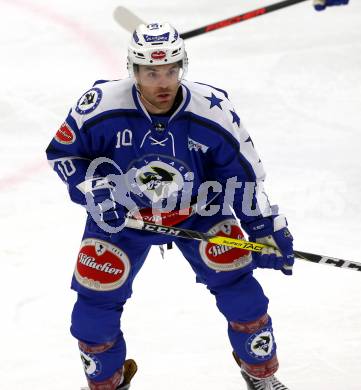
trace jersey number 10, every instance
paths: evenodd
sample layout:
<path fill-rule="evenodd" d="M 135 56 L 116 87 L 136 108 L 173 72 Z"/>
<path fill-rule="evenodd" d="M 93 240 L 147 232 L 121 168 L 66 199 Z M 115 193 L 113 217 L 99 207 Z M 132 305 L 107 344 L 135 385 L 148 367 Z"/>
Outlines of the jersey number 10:
<path fill-rule="evenodd" d="M 125 130 L 117 132 L 117 137 L 116 148 L 120 148 L 122 146 L 131 146 L 132 144 L 132 131 L 128 129 L 125 129 Z"/>

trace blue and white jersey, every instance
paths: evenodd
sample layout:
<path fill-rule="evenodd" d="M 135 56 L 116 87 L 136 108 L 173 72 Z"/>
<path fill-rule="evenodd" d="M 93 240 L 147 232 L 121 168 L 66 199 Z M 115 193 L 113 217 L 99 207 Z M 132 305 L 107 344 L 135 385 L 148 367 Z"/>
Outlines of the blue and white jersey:
<path fill-rule="evenodd" d="M 101 161 L 94 172 L 97 177 L 105 177 L 112 174 L 126 174 L 129 195 L 139 207 L 148 207 L 171 196 L 180 198 L 180 194 L 185 190 L 196 196 L 202 188 L 202 183 L 216 181 L 225 189 L 228 179 L 235 178 L 238 183 L 254 183 L 261 187 L 265 176 L 264 169 L 250 137 L 244 128 L 226 92 L 208 85 L 183 80 L 181 84 L 182 100 L 176 111 L 170 117 L 149 114 L 143 105 L 133 79 L 98 82 L 78 100 L 77 104 L 71 109 L 66 119 L 47 148 L 48 159 L 60 177 L 67 185 L 72 201 L 85 205 L 86 173 L 91 162 Z M 266 196 L 263 190 L 259 192 L 262 198 L 255 196 L 250 200 L 253 209 L 259 207 L 259 214 L 267 215 L 268 211 Z M 242 188 L 238 188 L 235 195 L 236 199 L 235 205 L 241 205 Z M 235 208 L 236 214 L 243 220 L 248 218 L 241 213 L 240 206 Z"/>

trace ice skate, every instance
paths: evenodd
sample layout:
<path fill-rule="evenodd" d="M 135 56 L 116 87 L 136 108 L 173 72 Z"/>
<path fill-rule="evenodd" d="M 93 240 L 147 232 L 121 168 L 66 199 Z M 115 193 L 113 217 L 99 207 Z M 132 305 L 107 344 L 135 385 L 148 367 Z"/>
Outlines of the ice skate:
<path fill-rule="evenodd" d="M 241 373 L 246 382 L 248 387 L 246 388 L 249 390 L 289 390 L 289 388 L 285 386 L 273 375 L 267 378 L 263 378 L 263 379 L 253 377 L 248 374 L 245 370 L 241 369 Z"/>
<path fill-rule="evenodd" d="M 115 389 L 118 390 L 128 390 L 130 387 L 130 383 L 137 371 L 137 366 L 136 362 L 132 359 L 129 359 L 125 361 L 124 366 L 124 378 L 122 383 Z"/>

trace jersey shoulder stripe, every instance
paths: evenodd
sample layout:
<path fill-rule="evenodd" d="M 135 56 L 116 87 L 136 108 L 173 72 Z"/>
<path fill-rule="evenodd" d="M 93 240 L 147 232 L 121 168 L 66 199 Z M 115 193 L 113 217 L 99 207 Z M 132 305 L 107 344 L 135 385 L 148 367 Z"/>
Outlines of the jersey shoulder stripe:
<path fill-rule="evenodd" d="M 224 90 L 206 83 L 196 82 L 196 84 L 204 85 L 214 89 L 215 90 L 221 93 L 228 99 L 228 93 Z"/>

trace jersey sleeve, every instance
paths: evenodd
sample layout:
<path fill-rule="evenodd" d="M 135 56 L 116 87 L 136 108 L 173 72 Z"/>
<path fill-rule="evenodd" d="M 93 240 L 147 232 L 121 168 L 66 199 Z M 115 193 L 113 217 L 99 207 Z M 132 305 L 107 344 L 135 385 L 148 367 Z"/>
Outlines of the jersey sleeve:
<path fill-rule="evenodd" d="M 134 111 L 136 107 L 132 95 L 133 80 L 129 79 L 122 80 L 99 80 L 87 91 L 83 94 L 71 109 L 66 119 L 51 141 L 46 151 L 48 161 L 60 178 L 67 186 L 70 197 L 76 203 L 86 205 L 86 194 L 97 186 L 100 178 L 106 181 L 109 174 L 119 175 L 119 167 L 110 160 L 104 157 L 114 148 L 115 136 L 114 132 L 109 131 L 108 115 L 121 107 L 121 111 Z"/>
<path fill-rule="evenodd" d="M 92 158 L 90 140 L 86 133 L 82 130 L 82 126 L 79 126 L 73 115 L 73 108 L 69 113 L 66 119 L 54 136 L 46 150 L 47 160 L 60 178 L 67 186 L 71 200 L 85 206 L 86 202 L 83 188 L 87 170 Z"/>
<path fill-rule="evenodd" d="M 184 84 L 191 93 L 190 102 L 186 110 L 190 118 L 195 124 L 196 131 L 192 133 L 201 144 L 210 146 L 205 152 L 207 156 L 206 180 L 216 180 L 221 184 L 224 191 L 224 203 L 231 205 L 241 222 L 246 224 L 260 218 L 267 217 L 273 214 L 274 207 L 270 205 L 264 188 L 265 172 L 261 161 L 250 136 L 244 127 L 226 91 L 207 84 L 187 82 Z"/>
<path fill-rule="evenodd" d="M 222 115 L 218 116 L 218 123 L 220 126 L 219 135 L 220 142 L 212 151 L 212 158 L 214 162 L 215 177 L 220 178 L 225 189 L 225 197 L 228 202 L 233 205 L 234 210 L 241 223 L 248 223 L 256 219 L 266 217 L 272 215 L 276 206 L 271 207 L 264 186 L 264 181 L 266 176 L 264 168 L 250 135 L 244 127 L 231 102 L 227 98 L 223 103 Z"/>

